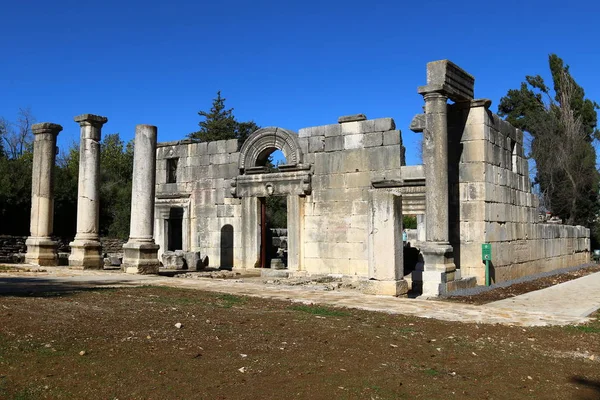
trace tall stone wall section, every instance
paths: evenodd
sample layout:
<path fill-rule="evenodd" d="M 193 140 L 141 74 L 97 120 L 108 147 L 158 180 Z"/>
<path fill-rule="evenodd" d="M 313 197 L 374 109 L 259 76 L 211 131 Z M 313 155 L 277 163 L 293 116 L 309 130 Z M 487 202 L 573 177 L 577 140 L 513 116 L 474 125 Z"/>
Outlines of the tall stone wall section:
<path fill-rule="evenodd" d="M 457 195 L 456 204 L 458 224 L 454 224 L 452 235 L 458 256 L 457 260 L 463 276 L 476 276 L 480 284 L 484 281 L 485 271 L 481 256 L 481 243 L 492 243 L 492 278 L 497 282 L 508 280 L 536 273 L 589 262 L 589 229 L 579 226 L 574 226 L 538 223 L 538 199 L 531 191 L 528 162 L 525 157 L 523 145 L 523 133 L 488 110 L 489 101 L 475 100 L 468 104 L 456 104 L 449 107 L 450 149 L 458 158 Z"/>
<path fill-rule="evenodd" d="M 158 208 L 162 207 L 167 208 L 169 204 L 175 207 L 183 205 L 187 208 L 187 218 L 184 210 L 184 230 L 189 226 L 189 232 L 185 232 L 184 245 L 186 251 L 198 251 L 209 257 L 210 266 L 230 267 L 237 263 L 241 254 L 241 201 L 231 196 L 231 180 L 238 175 L 239 144 L 237 139 L 198 143 L 188 141 L 162 143 L 157 146 L 157 190 Z M 168 158 L 178 158 L 176 183 L 167 183 L 167 163 Z M 159 244 L 163 247 L 166 242 L 163 237 Z M 161 219 L 160 211 L 157 216 L 157 220 Z"/>
<path fill-rule="evenodd" d="M 312 192 L 306 199 L 304 210 L 304 218 L 303 269 L 309 273 L 322 274 L 326 273 L 364 276 L 368 276 L 368 191 L 373 180 L 390 179 L 400 179 L 404 152 L 400 131 L 396 130 L 394 121 L 390 118 L 369 120 L 346 121 L 340 120 L 338 124 L 306 128 L 299 131 L 300 145 L 305 155 L 305 162 L 313 165 Z"/>

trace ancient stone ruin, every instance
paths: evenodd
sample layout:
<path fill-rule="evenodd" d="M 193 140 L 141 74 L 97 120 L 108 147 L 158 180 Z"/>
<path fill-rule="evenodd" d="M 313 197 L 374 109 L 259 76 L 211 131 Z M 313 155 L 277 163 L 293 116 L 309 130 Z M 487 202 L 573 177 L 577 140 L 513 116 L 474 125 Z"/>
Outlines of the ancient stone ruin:
<path fill-rule="evenodd" d="M 284 269 L 286 276 L 343 276 L 363 280 L 366 293 L 400 295 L 412 288 L 430 296 L 485 282 L 485 268 L 482 258 L 482 244 L 489 243 L 492 249 L 491 278 L 497 282 L 590 261 L 589 228 L 541 223 L 538 219 L 538 200 L 532 192 L 523 145 L 523 133 L 489 111 L 490 100 L 474 98 L 474 78 L 449 60 L 428 63 L 426 85 L 418 88 L 425 101 L 424 113 L 415 116 L 409 129 L 423 133 L 423 165 L 406 167 L 401 133 L 391 118 L 369 120 L 363 114 L 340 117 L 335 124 L 300 129 L 298 133 L 279 127 L 267 127 L 254 132 L 242 146 L 236 139 L 200 143 L 190 140 L 156 144 L 156 127 L 141 125 L 136 128 L 135 157 L 130 241 L 124 247 L 123 270 L 132 273 L 157 273 L 160 259 L 177 269 L 210 267 L 240 270 Z M 69 265 L 97 269 L 97 147 L 104 118 L 85 114 L 75 119 L 82 126 L 78 219 L 77 230 Z M 27 261 L 51 266 L 51 216 L 52 188 L 33 188 L 31 236 L 28 240 Z M 269 254 L 272 243 L 266 218 L 268 198 L 285 197 L 288 217 L 284 243 L 278 232 L 278 257 Z M 51 169 L 53 161 L 36 138 L 33 182 Z M 403 240 L 402 214 L 417 215 L 418 229 Z M 40 140 L 55 141 L 61 126 L 42 123 L 33 130 L 45 134 Z M 278 149 L 283 153 L 286 162 L 274 169 L 268 165 L 268 156 Z M 405 253 L 417 255 L 412 266 L 405 266 Z M 40 221 L 39 212 L 49 215 Z"/>

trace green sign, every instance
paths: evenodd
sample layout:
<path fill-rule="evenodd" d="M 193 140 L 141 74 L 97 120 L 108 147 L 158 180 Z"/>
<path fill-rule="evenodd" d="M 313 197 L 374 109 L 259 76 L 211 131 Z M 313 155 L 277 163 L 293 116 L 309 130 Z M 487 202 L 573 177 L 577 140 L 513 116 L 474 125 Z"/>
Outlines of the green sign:
<path fill-rule="evenodd" d="M 482 260 L 491 260 L 492 256 L 492 248 L 491 244 L 487 243 L 483 244 L 482 245 Z"/>

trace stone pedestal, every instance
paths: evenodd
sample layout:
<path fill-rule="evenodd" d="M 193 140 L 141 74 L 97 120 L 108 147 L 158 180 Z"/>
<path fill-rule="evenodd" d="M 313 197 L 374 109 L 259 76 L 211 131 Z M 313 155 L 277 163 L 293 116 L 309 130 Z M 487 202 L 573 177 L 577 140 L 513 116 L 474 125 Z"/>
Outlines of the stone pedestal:
<path fill-rule="evenodd" d="M 368 238 L 368 252 L 369 280 L 363 284 L 363 292 L 370 294 L 390 295 L 394 296 L 406 294 L 408 290 L 407 282 L 402 279 L 404 270 L 403 263 L 402 217 L 402 198 L 391 191 L 384 189 L 374 189 L 369 191 Z"/>
<path fill-rule="evenodd" d="M 419 268 L 413 272 L 413 281 L 422 281 L 422 295 L 425 297 L 435 297 L 442 293 L 446 293 L 446 283 L 454 281 L 456 272 L 456 268 L 454 263 L 453 248 L 449 244 L 439 243 L 428 243 L 420 249 L 424 260 L 424 269 Z"/>
<path fill-rule="evenodd" d="M 51 240 L 53 229 L 54 197 L 54 168 L 56 153 L 56 137 L 63 128 L 59 125 L 51 123 L 41 123 L 32 125 L 32 131 L 34 135 L 34 148 L 32 174 L 32 198 L 30 228 L 30 237 L 26 240 L 27 252 L 24 260 L 28 263 L 44 266 L 58 266 L 57 249 L 57 243 Z"/>
<path fill-rule="evenodd" d="M 137 125 L 135 134 L 131 213 L 129 241 L 123 246 L 124 254 L 122 268 L 125 273 L 150 274 L 158 273 L 160 263 L 158 259 L 159 246 L 155 244 L 153 236 L 154 222 L 154 214 L 156 163 L 157 127 L 148 125 Z"/>
<path fill-rule="evenodd" d="M 70 243 L 71 251 L 69 258 L 69 266 L 73 268 L 90 269 L 102 269 L 104 264 L 101 252 L 102 247 L 99 238 L 99 181 L 101 128 L 108 118 L 89 114 L 84 114 L 74 118 L 75 122 L 79 123 L 81 132 L 80 141 L 77 218 L 77 231 L 74 241 Z"/>

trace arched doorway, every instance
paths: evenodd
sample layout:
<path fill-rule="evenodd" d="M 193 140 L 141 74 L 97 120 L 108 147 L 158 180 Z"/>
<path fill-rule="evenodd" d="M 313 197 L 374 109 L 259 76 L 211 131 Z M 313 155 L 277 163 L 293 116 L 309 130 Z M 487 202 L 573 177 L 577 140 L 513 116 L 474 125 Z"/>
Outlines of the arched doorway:
<path fill-rule="evenodd" d="M 267 266 L 267 255 L 265 251 L 268 244 L 266 217 L 267 200 L 276 197 L 285 197 L 287 205 L 287 269 L 296 271 L 301 269 L 302 261 L 302 237 L 304 214 L 304 198 L 311 190 L 311 178 L 310 165 L 303 164 L 303 153 L 296 133 L 282 128 L 270 127 L 261 129 L 252 134 L 241 148 L 238 165 L 240 173 L 234 181 L 232 191 L 235 196 L 242 199 L 242 251 L 245 268 Z M 281 151 L 280 163 L 273 165 L 274 157 Z"/>

